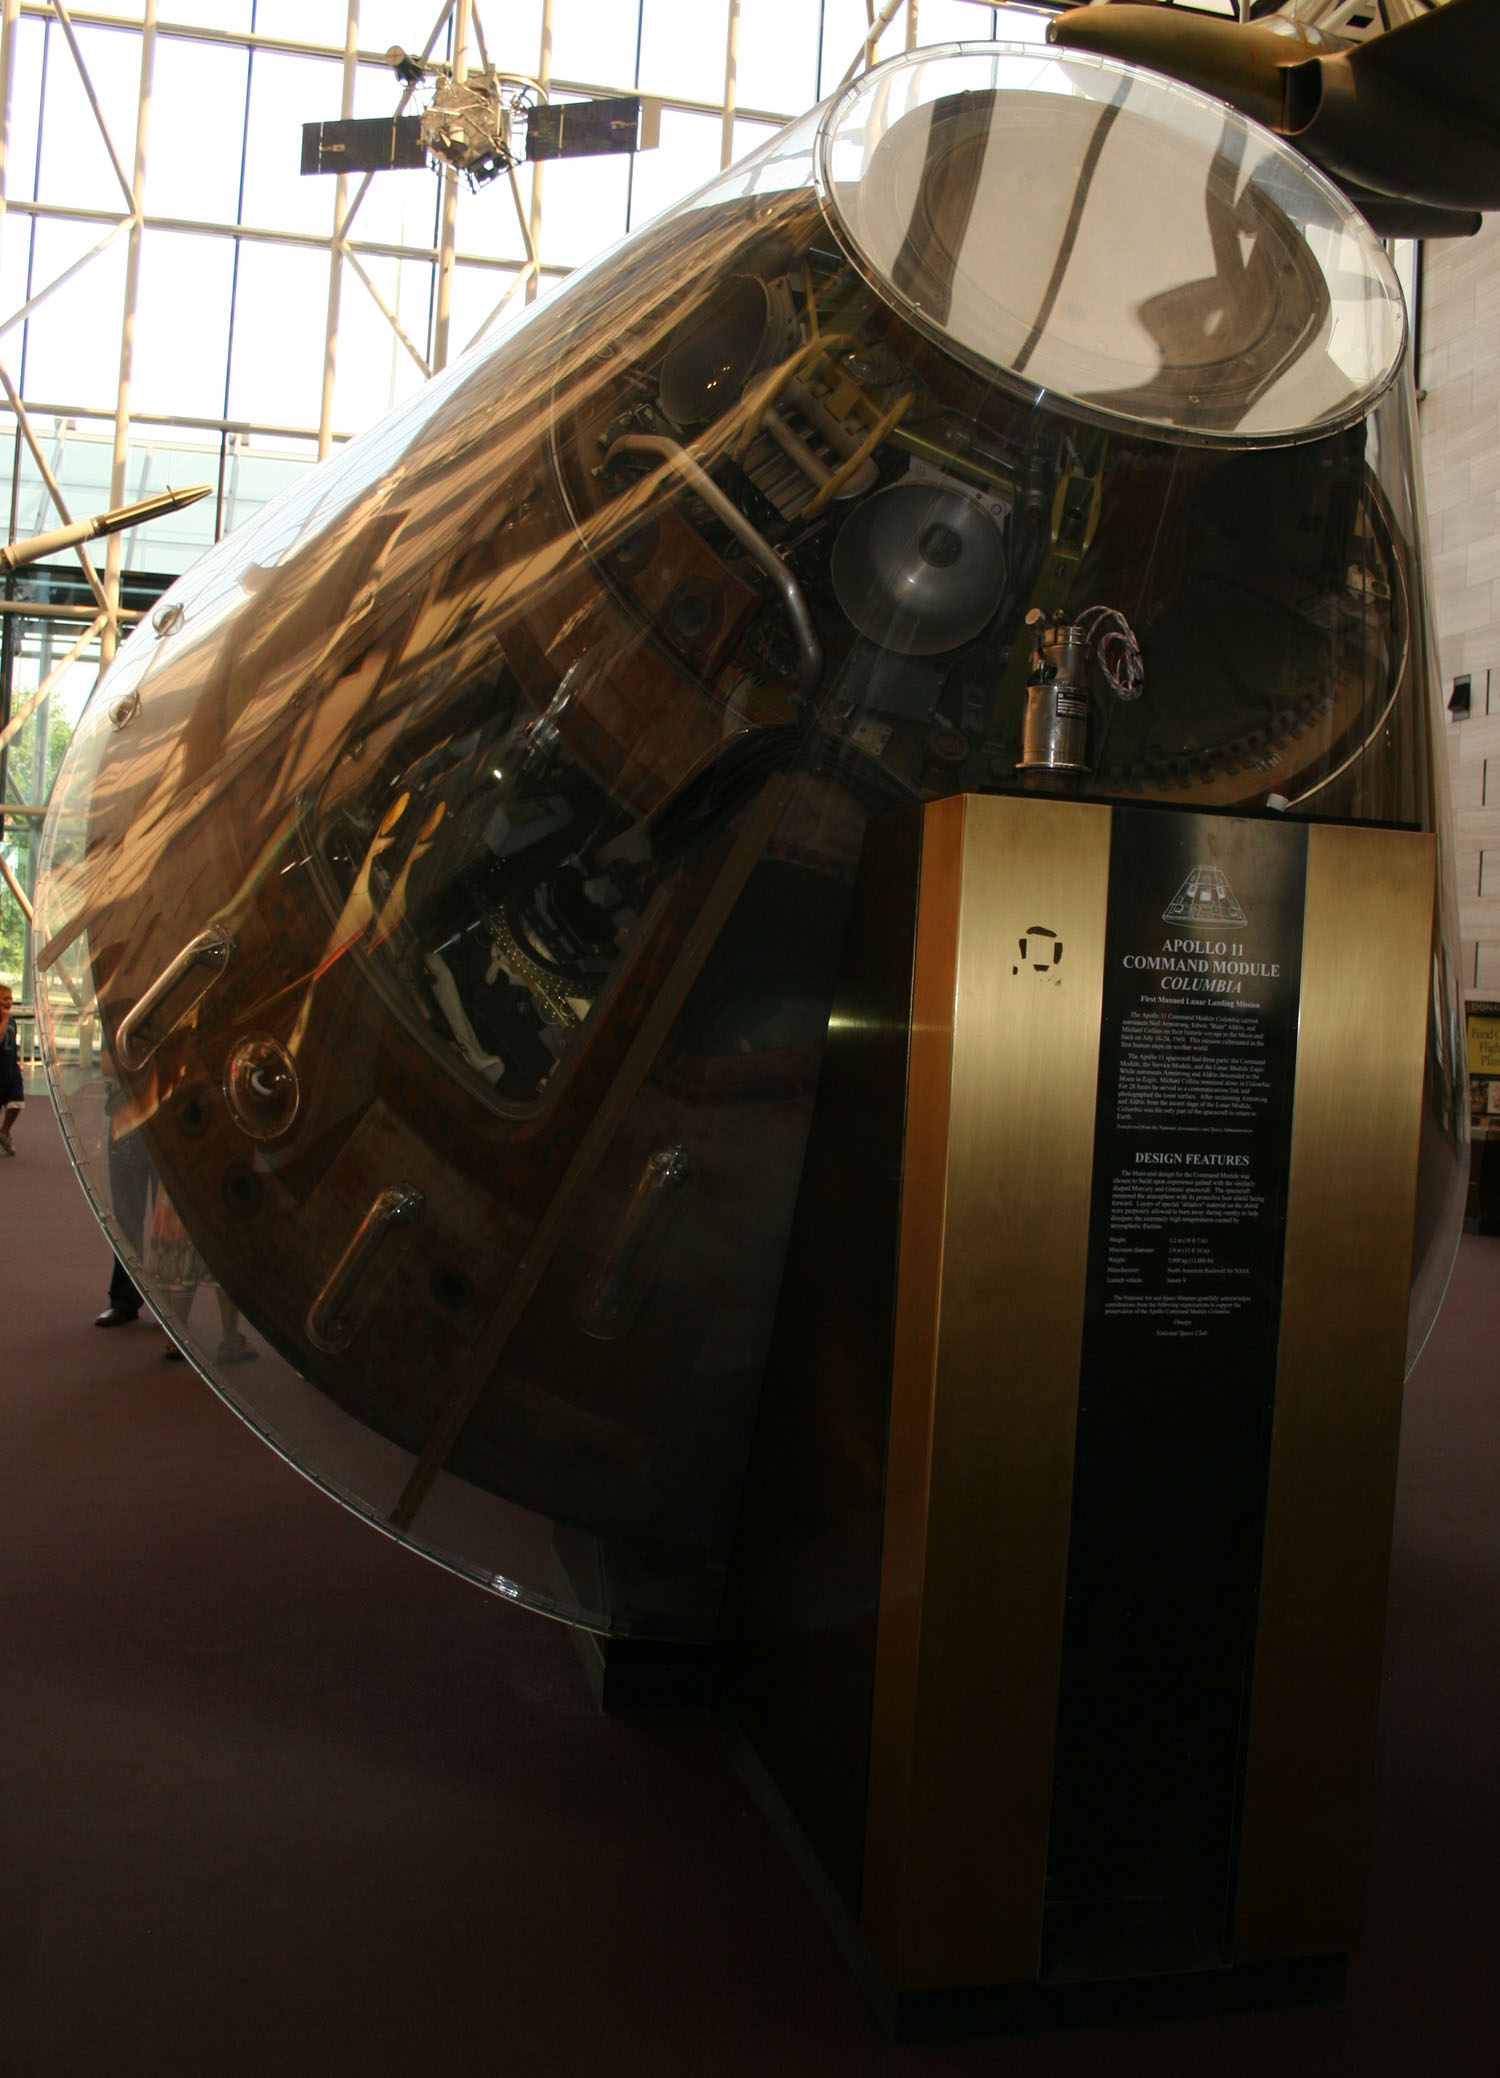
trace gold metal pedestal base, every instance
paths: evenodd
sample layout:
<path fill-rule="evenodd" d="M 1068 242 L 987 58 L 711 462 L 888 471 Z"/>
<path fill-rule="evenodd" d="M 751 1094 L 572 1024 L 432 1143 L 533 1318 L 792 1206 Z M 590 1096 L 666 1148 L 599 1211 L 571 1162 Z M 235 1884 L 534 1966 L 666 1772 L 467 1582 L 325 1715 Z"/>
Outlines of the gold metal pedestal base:
<path fill-rule="evenodd" d="M 728 1681 L 733 1712 L 895 1993 L 1133 1978 L 1342 1954 L 1355 1939 L 1370 1792 L 1402 1379 L 1433 908 L 1433 841 L 1417 833 L 1013 797 L 961 797 L 873 825 L 812 1141 L 730 1599 Z"/>

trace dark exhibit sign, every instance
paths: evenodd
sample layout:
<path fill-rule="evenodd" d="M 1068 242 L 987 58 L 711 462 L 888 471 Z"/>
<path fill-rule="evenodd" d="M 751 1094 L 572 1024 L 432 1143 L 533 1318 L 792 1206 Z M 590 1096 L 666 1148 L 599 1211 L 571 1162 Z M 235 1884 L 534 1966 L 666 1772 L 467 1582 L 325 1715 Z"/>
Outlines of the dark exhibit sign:
<path fill-rule="evenodd" d="M 1163 1343 L 1198 1344 L 1180 1356 L 1194 1370 L 1205 1361 L 1262 1369 L 1273 1360 L 1297 1015 L 1306 852 L 1306 827 L 1202 816 L 1169 819 L 1116 811 L 1115 858 L 1128 846 L 1126 871 L 1112 862 L 1105 960 L 1085 1367 L 1117 1379 L 1173 1361 Z"/>
<path fill-rule="evenodd" d="M 1062 1972 L 1089 1967 L 1102 1949 L 1172 1967 L 1225 1956 L 1275 1381 L 1308 840 L 1303 824 L 1115 809 L 1106 931 L 1090 1232 L 1046 1926 L 1047 1963 Z"/>
<path fill-rule="evenodd" d="M 726 1699 L 781 1818 L 827 1878 L 825 1903 L 894 2032 L 912 2033 L 1327 1995 L 1341 1980 L 1363 1884 L 1413 1241 L 1435 888 L 1433 839 L 1415 831 L 1021 795 L 959 798 L 877 820 L 867 840 L 749 1482 L 726 1631 Z"/>

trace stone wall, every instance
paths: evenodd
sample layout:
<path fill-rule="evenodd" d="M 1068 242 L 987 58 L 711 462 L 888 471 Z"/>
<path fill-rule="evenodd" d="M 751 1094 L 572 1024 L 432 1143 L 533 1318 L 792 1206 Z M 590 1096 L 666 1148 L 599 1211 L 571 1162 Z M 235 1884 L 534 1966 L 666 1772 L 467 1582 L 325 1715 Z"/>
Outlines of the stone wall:
<path fill-rule="evenodd" d="M 1428 243 L 1424 261 L 1419 379 L 1426 394 L 1421 407 L 1422 454 L 1432 559 L 1430 572 L 1445 703 L 1459 675 L 1471 679 L 1471 717 L 1444 724 L 1453 801 L 1464 986 L 1470 994 L 1500 998 L 1500 217 L 1492 216 L 1475 238 Z"/>

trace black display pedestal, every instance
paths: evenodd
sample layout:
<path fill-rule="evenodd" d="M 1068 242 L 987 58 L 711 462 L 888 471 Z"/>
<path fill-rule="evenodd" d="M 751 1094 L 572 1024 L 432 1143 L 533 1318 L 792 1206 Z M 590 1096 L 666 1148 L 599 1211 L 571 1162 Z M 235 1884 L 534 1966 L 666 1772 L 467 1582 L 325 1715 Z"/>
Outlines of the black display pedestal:
<path fill-rule="evenodd" d="M 728 1758 L 805 1882 L 825 1922 L 887 2036 L 897 2044 L 950 2040 L 1327 2003 L 1343 1997 L 1348 1960 L 1344 1954 L 1265 1961 L 1200 1971 L 1067 1982 L 964 1986 L 915 1991 L 894 1989 L 878 1965 L 862 1929 L 733 1715 L 722 1705 L 715 1711 L 716 1726 Z"/>
<path fill-rule="evenodd" d="M 596 1706 L 605 1713 L 705 1707 L 711 1699 L 712 1659 L 707 1646 L 608 1638 L 573 1625 L 570 1634 Z"/>
<path fill-rule="evenodd" d="M 1336 1993 L 1357 1931 L 1372 1783 L 1416 1194 L 1434 905 L 1434 842 L 1422 832 L 1011 795 L 955 798 L 877 818 L 868 831 L 766 1375 L 721 1636 L 723 1692 L 744 1774 L 809 1879 L 884 2023 L 896 2037 L 990 2031 L 1301 2000 Z"/>

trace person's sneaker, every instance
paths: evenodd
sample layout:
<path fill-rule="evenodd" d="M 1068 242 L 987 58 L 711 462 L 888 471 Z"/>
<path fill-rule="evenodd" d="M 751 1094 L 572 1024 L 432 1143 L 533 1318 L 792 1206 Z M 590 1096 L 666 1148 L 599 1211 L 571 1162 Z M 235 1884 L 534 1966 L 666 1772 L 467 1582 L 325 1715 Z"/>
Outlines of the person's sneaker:
<path fill-rule="evenodd" d="M 118 1306 L 112 1303 L 93 1320 L 96 1327 L 109 1329 L 133 1323 L 138 1317 L 138 1313 Z"/>
<path fill-rule="evenodd" d="M 14 1157 L 15 1152 L 10 1133 L 5 1131 L 0 1131 L 0 1150 L 7 1156 Z"/>
<path fill-rule="evenodd" d="M 217 1350 L 216 1361 L 223 1365 L 234 1365 L 258 1358 L 259 1352 L 242 1333 L 233 1330 L 223 1336 Z"/>

